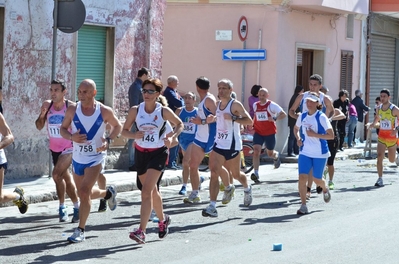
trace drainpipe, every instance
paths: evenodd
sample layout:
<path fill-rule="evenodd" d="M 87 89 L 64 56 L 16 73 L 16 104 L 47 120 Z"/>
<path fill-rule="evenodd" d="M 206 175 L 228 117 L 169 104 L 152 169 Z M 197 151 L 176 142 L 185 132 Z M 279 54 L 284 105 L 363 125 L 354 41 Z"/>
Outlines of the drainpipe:
<path fill-rule="evenodd" d="M 365 92 L 365 103 L 369 102 L 370 96 L 370 83 L 371 55 L 371 28 L 372 14 L 371 10 L 369 10 L 369 14 L 367 18 L 367 37 L 366 44 L 367 42 L 366 62 L 366 72 L 365 77 L 366 81 Z M 365 117 L 364 124 L 367 124 L 369 120 L 370 110 L 369 112 Z M 367 136 L 367 130 L 364 130 L 364 137 L 366 140 Z M 370 5 L 369 9 L 371 9 Z M 371 5 L 371 1 L 370 4 Z"/>

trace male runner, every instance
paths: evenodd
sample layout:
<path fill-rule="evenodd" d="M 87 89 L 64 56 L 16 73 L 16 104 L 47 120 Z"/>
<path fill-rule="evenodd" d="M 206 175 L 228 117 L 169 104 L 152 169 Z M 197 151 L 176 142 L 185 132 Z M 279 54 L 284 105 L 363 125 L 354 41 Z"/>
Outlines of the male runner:
<path fill-rule="evenodd" d="M 95 100 L 95 96 L 97 92 L 95 82 L 90 79 L 85 79 L 79 84 L 78 93 L 79 102 L 75 105 L 69 106 L 61 126 L 61 133 L 62 137 L 73 141 L 73 149 L 72 160 L 73 174 L 81 204 L 79 214 L 80 216 L 79 225 L 71 236 L 66 239 L 70 242 L 81 242 L 85 240 L 85 227 L 91 208 L 91 199 L 102 198 L 108 201 L 108 205 L 111 211 L 116 209 L 116 196 L 117 192 L 113 186 L 109 186 L 106 190 L 101 190 L 94 186 L 103 168 L 103 164 L 110 141 L 116 137 L 121 131 L 122 127 L 119 121 L 114 114 L 111 108 Z M 111 126 L 109 137 L 104 138 L 106 124 Z M 72 133 L 67 130 L 72 124 Z"/>
<path fill-rule="evenodd" d="M 385 150 L 388 149 L 388 158 L 390 162 L 395 162 L 396 155 L 397 141 L 397 131 L 399 130 L 399 126 L 397 126 L 397 120 L 399 116 L 399 108 L 395 105 L 390 102 L 390 91 L 387 89 L 382 89 L 380 92 L 380 97 L 381 103 L 377 110 L 375 118 L 369 129 L 374 128 L 378 121 L 380 124 L 378 136 L 377 151 L 377 166 L 378 178 L 375 184 L 376 187 L 380 187 L 384 186 L 382 177 L 383 171 L 383 160 L 385 156 Z"/>
<path fill-rule="evenodd" d="M 66 112 L 69 105 L 76 105 L 72 101 L 64 99 L 67 92 L 64 80 L 52 80 L 50 90 L 51 100 L 45 100 L 42 105 L 40 114 L 35 122 L 37 130 L 42 130 L 46 123 L 49 140 L 49 147 L 52 157 L 54 167 L 52 173 L 52 177 L 56 186 L 56 190 L 59 201 L 59 222 L 65 222 L 69 220 L 67 209 L 65 205 L 65 194 L 66 192 L 74 204 L 72 223 L 75 223 L 79 221 L 79 202 L 77 197 L 75 184 L 69 171 L 69 167 L 72 161 L 72 140 L 62 138 L 60 132 L 60 128 Z"/>

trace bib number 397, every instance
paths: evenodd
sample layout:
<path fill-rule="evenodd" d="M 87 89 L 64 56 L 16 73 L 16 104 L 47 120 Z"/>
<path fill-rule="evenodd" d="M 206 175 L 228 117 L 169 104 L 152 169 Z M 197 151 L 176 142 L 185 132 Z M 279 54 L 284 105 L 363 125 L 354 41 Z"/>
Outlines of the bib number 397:
<path fill-rule="evenodd" d="M 218 132 L 218 139 L 222 140 L 226 140 L 228 138 L 228 134 L 226 133 L 224 133 Z"/>

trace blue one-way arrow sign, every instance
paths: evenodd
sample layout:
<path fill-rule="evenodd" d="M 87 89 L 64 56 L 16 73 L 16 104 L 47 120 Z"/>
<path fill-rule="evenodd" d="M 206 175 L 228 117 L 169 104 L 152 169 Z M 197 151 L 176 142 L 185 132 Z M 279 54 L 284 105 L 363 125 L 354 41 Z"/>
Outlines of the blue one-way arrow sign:
<path fill-rule="evenodd" d="M 264 49 L 249 49 L 229 50 L 223 49 L 222 52 L 222 59 L 225 60 L 266 60 L 266 50 Z"/>

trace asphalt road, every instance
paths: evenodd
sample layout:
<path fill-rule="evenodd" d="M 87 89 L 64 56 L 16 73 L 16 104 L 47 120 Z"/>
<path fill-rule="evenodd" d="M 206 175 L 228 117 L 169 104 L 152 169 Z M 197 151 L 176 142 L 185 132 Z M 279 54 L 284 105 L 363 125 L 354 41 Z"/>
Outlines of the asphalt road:
<path fill-rule="evenodd" d="M 311 214 L 297 217 L 296 211 L 299 207 L 299 198 L 297 192 L 297 164 L 283 164 L 275 171 L 271 165 L 262 165 L 261 184 L 253 186 L 254 203 L 248 208 L 242 206 L 243 198 L 243 188 L 237 184 L 236 197 L 229 205 L 223 206 L 218 202 L 219 218 L 203 218 L 200 211 L 207 206 L 209 200 L 207 188 L 200 193 L 204 203 L 192 206 L 188 206 L 182 203 L 183 196 L 176 195 L 181 186 L 162 187 L 166 211 L 172 218 L 169 235 L 162 241 L 157 238 L 157 224 L 150 223 L 145 245 L 138 245 L 127 237 L 129 232 L 138 225 L 139 217 L 140 195 L 137 191 L 118 194 L 118 208 L 113 212 L 97 213 L 98 201 L 93 201 L 93 208 L 86 227 L 86 241 L 78 244 L 68 244 L 66 239 L 72 232 L 76 224 L 58 222 L 58 201 L 35 204 L 30 205 L 27 215 L 20 215 L 16 207 L 0 208 L 0 263 L 199 263 L 395 263 L 399 263 L 398 250 L 399 242 L 398 219 L 399 211 L 398 202 L 399 184 L 396 165 L 389 163 L 384 173 L 384 187 L 378 188 L 373 186 L 377 178 L 375 160 L 347 160 L 336 162 L 336 180 L 331 202 L 325 205 L 321 195 L 314 193 L 308 205 Z M 273 243 L 282 243 L 283 251 L 272 251 Z"/>

